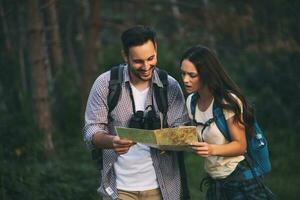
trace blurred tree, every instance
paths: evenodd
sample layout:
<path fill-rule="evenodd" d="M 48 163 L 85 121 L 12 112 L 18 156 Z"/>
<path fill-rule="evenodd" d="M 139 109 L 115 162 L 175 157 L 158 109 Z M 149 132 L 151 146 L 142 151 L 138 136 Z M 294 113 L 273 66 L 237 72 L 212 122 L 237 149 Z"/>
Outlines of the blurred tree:
<path fill-rule="evenodd" d="M 212 26 L 214 25 L 213 20 L 211 13 L 211 9 L 209 7 L 209 0 L 204 0 L 202 1 L 203 5 L 202 9 L 203 13 L 204 21 L 204 26 L 203 26 L 205 30 L 203 31 L 204 33 L 204 38 L 206 39 L 207 43 L 210 48 L 215 49 L 215 37 L 212 33 L 214 27 Z"/>
<path fill-rule="evenodd" d="M 27 40 L 26 36 L 26 32 L 25 28 L 26 26 L 24 18 L 24 4 L 16 4 L 17 8 L 17 24 L 19 36 L 18 43 L 18 56 L 20 68 L 21 84 L 23 93 L 28 93 L 29 89 L 29 83 L 28 79 L 29 79 L 27 75 L 25 63 L 25 55 L 24 51 Z"/>
<path fill-rule="evenodd" d="M 179 33 L 179 37 L 181 38 L 184 37 L 185 33 L 184 26 L 182 26 L 181 21 L 182 20 L 181 17 L 181 13 L 179 9 L 179 7 L 177 1 L 178 0 L 170 0 L 172 11 L 175 21 L 176 19 L 177 24 L 177 28 Z"/>
<path fill-rule="evenodd" d="M 46 13 L 46 17 L 48 22 L 46 29 L 49 35 L 50 39 L 49 45 L 48 45 L 51 51 L 51 59 L 53 62 L 54 67 L 53 68 L 53 74 L 55 74 L 56 73 L 63 62 L 63 55 L 61 46 L 61 42 L 59 28 L 57 13 L 56 8 L 56 0 L 43 0 L 43 4 L 42 9 L 45 9 Z"/>
<path fill-rule="evenodd" d="M 42 134 L 44 134 L 43 141 L 43 146 L 46 154 L 48 155 L 53 152 L 54 148 L 52 137 L 52 132 L 53 130 L 49 102 L 47 70 L 48 66 L 47 63 L 47 59 L 45 43 L 45 37 L 43 25 L 40 13 L 38 0 L 30 0 L 28 4 L 28 23 L 29 27 L 28 31 L 30 50 L 30 56 L 32 68 L 33 94 L 33 101 L 35 114 L 35 118 L 38 126 Z"/>
<path fill-rule="evenodd" d="M 7 22 L 6 15 L 4 11 L 4 6 L 2 0 L 0 2 L 0 15 L 2 23 L 3 35 L 5 47 L 7 51 L 11 51 L 12 49 L 12 47 L 9 34 Z"/>
<path fill-rule="evenodd" d="M 89 91 L 89 90 L 97 74 L 97 51 L 99 43 L 98 44 L 99 39 L 100 23 L 100 5 L 101 1 L 99 0 L 90 0 L 89 9 L 89 23 L 88 21 L 89 27 L 88 26 L 87 36 L 85 50 L 84 69 L 82 87 L 82 99 L 83 109 L 85 106 L 86 101 Z"/>

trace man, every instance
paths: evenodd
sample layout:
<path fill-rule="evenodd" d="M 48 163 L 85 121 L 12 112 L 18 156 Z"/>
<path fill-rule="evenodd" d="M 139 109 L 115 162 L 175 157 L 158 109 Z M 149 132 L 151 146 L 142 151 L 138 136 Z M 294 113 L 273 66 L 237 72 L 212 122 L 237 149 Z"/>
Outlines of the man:
<path fill-rule="evenodd" d="M 108 86 L 110 78 L 110 71 L 104 73 L 99 76 L 92 87 L 87 104 L 85 116 L 84 138 L 86 142 L 91 149 L 98 148 L 103 149 L 103 169 L 101 172 L 101 185 L 98 190 L 105 199 L 128 199 L 175 200 L 180 199 L 180 191 L 181 191 L 179 170 L 176 152 L 161 153 L 159 150 L 151 148 L 141 144 L 135 144 L 131 141 L 121 139 L 116 135 L 115 126 L 130 127 L 131 120 L 137 111 L 141 111 L 147 113 L 149 108 L 155 110 L 161 121 L 163 121 L 161 112 L 159 113 L 155 100 L 152 86 L 155 84 L 159 87 L 164 87 L 156 70 L 157 58 L 157 51 L 156 34 L 151 28 L 143 26 L 135 26 L 123 32 L 121 38 L 123 46 L 122 54 L 126 64 L 123 71 L 122 89 L 118 103 L 112 111 L 108 114 L 108 104 L 107 100 L 108 92 Z M 178 82 L 173 78 L 168 75 L 168 101 L 169 109 L 167 113 L 167 120 L 169 127 L 174 127 L 186 124 L 189 121 L 183 95 Z"/>

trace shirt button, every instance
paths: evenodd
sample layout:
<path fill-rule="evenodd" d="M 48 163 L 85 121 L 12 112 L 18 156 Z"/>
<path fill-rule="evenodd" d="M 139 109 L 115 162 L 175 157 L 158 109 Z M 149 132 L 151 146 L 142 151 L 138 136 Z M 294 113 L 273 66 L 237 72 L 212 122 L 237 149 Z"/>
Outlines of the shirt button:
<path fill-rule="evenodd" d="M 109 163 L 110 168 L 112 165 L 112 163 Z"/>

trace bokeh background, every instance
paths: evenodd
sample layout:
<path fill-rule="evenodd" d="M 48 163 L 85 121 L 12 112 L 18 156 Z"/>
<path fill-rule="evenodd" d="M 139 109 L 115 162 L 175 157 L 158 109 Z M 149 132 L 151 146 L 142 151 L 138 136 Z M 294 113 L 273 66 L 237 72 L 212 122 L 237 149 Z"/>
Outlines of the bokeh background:
<path fill-rule="evenodd" d="M 158 65 L 165 69 L 179 81 L 179 59 L 184 50 L 195 44 L 203 44 L 213 49 L 218 55 L 227 71 L 238 84 L 250 102 L 255 104 L 257 117 L 265 131 L 269 141 L 271 159 L 273 168 L 271 173 L 266 176 L 266 183 L 278 195 L 279 199 L 299 199 L 300 167 L 298 143 L 300 138 L 299 106 L 300 72 L 300 0 L 259 0 L 245 1 L 207 0 L 47 0 L 0 0 L 0 172 L 0 199 L 6 200 L 21 199 L 26 200 L 89 199 L 93 200 L 100 199 L 97 193 L 99 171 L 82 139 L 83 113 L 90 87 L 97 76 L 115 64 L 122 63 L 120 33 L 132 25 L 141 24 L 152 26 L 158 33 Z M 202 159 L 186 152 L 188 176 L 192 199 L 203 199 L 204 194 L 199 191 L 200 181 L 204 176 Z"/>

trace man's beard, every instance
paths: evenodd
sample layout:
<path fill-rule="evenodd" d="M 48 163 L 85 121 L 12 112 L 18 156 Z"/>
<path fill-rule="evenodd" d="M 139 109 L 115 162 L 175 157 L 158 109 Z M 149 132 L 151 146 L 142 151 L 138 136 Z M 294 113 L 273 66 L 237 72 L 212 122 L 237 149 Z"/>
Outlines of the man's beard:
<path fill-rule="evenodd" d="M 130 69 L 131 75 L 135 76 L 138 79 L 142 81 L 148 81 L 152 79 L 155 67 L 156 66 L 152 65 L 150 70 L 147 70 L 147 73 L 151 73 L 149 75 L 145 76 L 143 76 L 143 70 L 134 70 L 131 66 Z"/>

